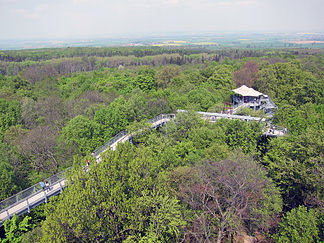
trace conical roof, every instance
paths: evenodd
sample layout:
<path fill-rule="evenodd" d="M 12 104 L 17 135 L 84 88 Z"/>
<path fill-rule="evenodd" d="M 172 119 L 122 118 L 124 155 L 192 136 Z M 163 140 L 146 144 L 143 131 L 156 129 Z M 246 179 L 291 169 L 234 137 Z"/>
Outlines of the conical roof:
<path fill-rule="evenodd" d="M 244 85 L 240 86 L 242 87 L 233 90 L 231 90 L 237 94 L 244 96 L 258 97 L 264 94 L 257 91 L 252 88 L 250 88 Z"/>

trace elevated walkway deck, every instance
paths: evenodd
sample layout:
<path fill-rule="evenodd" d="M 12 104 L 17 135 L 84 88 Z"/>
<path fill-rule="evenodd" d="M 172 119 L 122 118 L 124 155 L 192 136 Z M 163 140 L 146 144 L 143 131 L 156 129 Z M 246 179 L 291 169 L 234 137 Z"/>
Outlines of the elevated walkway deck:
<path fill-rule="evenodd" d="M 0 225 L 2 225 L 4 221 L 11 218 L 15 214 L 20 215 L 29 211 L 40 204 L 46 202 L 49 198 L 62 192 L 67 185 L 67 181 L 64 173 L 72 168 L 66 170 L 58 173 L 45 180 L 49 182 L 49 188 L 44 189 L 38 184 L 24 190 L 11 197 L 8 198 L 0 202 Z M 118 143 L 123 143 L 130 140 L 138 131 L 130 134 L 125 131 L 122 131 L 97 149 L 92 154 L 98 163 L 101 161 L 100 154 L 109 148 L 115 150 Z M 203 117 L 202 118 L 211 122 L 214 122 L 218 119 L 238 119 L 243 121 L 251 122 L 249 121 L 266 122 L 265 118 L 246 116 L 231 115 L 218 113 L 202 112 L 196 112 Z M 162 126 L 171 120 L 175 118 L 175 114 L 162 114 L 148 121 L 152 129 Z M 273 126 L 270 128 L 266 128 L 264 135 L 269 136 L 281 136 L 286 134 L 286 130 L 279 130 Z M 184 110 L 179 110 L 176 112 L 188 112 Z"/>
<path fill-rule="evenodd" d="M 67 181 L 65 175 L 66 170 L 65 170 L 45 180 L 49 182 L 49 187 L 44 189 L 42 188 L 40 184 L 37 184 L 20 192 L 15 195 L 0 202 L 0 227 L 4 221 L 11 218 L 15 214 L 20 215 L 27 212 L 30 212 L 31 209 L 37 206 L 42 203 L 46 202 L 49 198 L 62 192 L 65 186 L 67 186 Z M 136 133 L 129 134 L 125 131 L 122 131 L 114 137 L 93 152 L 93 156 L 95 157 L 97 162 L 101 162 L 100 154 L 105 151 L 109 148 L 115 150 L 118 143 L 123 143 L 130 140 Z M 175 117 L 175 114 L 162 114 L 148 121 L 151 125 L 151 128 L 154 129 L 163 125 Z M 72 168 L 66 169 L 68 170 Z"/>

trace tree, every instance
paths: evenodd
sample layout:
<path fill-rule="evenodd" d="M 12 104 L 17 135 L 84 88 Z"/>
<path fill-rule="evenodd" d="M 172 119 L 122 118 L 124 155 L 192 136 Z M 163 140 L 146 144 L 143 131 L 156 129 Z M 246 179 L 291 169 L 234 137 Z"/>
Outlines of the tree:
<path fill-rule="evenodd" d="M 174 241 L 179 234 L 179 230 L 185 223 L 181 215 L 180 205 L 176 199 L 170 196 L 163 188 L 163 183 L 159 183 L 157 179 L 161 169 L 160 164 L 155 162 L 150 151 L 146 149 L 142 150 L 136 150 L 129 143 L 118 145 L 116 152 L 109 150 L 101 155 L 101 163 L 96 163 L 93 159 L 87 172 L 81 168 L 76 168 L 69 179 L 69 188 L 59 196 L 59 200 L 48 204 L 46 220 L 43 225 L 43 241 L 84 242 L 118 242 L 126 240 L 131 241 L 144 241 L 149 239 Z"/>
<path fill-rule="evenodd" d="M 279 192 L 265 175 L 259 165 L 250 158 L 240 153 L 233 157 L 233 160 L 229 159 L 218 162 L 206 161 L 197 167 L 177 170 L 170 176 L 170 182 L 179 198 L 191 208 L 191 222 L 184 235 L 196 241 L 212 241 L 216 239 L 220 243 L 224 237 L 230 237 L 243 230 L 253 234 L 256 230 L 263 231 L 267 230 L 271 221 L 281 210 L 282 204 Z"/>
<path fill-rule="evenodd" d="M 258 76 L 257 75 L 257 74 L 259 70 L 258 64 L 254 61 L 248 61 L 243 64 L 243 65 L 239 70 L 234 73 L 234 76 L 235 82 L 238 88 L 239 86 L 245 85 L 249 87 L 254 87 L 254 83 Z"/>
<path fill-rule="evenodd" d="M 262 162 L 267 168 L 268 174 L 281 189 L 282 194 L 285 204 L 288 209 L 296 207 L 300 205 L 306 204 L 310 197 L 317 201 L 319 205 L 322 205 L 324 196 L 323 193 L 323 173 L 324 163 L 322 153 L 324 150 L 323 139 L 323 131 L 319 130 L 310 130 L 298 136 L 290 136 L 278 138 L 270 141 L 268 151 L 263 158 Z"/>
<path fill-rule="evenodd" d="M 37 125 L 37 120 L 39 117 L 39 116 L 36 105 L 37 103 L 33 99 L 29 98 L 24 98 L 22 101 L 22 112 L 21 114 L 23 123 L 26 128 L 31 128 Z"/>
<path fill-rule="evenodd" d="M 295 208 L 285 214 L 278 226 L 278 232 L 272 238 L 277 242 L 303 242 L 308 243 L 315 242 L 319 239 L 318 216 L 317 212 L 313 209 L 308 209 L 302 205 L 297 208 Z"/>
<path fill-rule="evenodd" d="M 136 86 L 142 90 L 146 92 L 150 91 L 151 90 L 156 89 L 155 70 L 148 67 L 144 67 L 139 70 L 138 75 L 136 78 L 135 83 Z"/>
<path fill-rule="evenodd" d="M 192 106 L 192 104 L 197 104 L 196 109 L 200 111 L 207 111 L 209 107 L 218 102 L 220 102 L 220 97 L 218 97 L 214 95 L 205 88 L 200 87 L 198 88 L 193 90 L 189 92 L 188 91 L 187 97 L 188 95 L 188 100 Z"/>
<path fill-rule="evenodd" d="M 17 101 L 8 101 L 4 99 L 0 99 L 0 131 L 4 131 L 10 127 L 10 126 L 15 125 L 20 121 L 20 117 L 21 111 L 20 103 Z"/>
<path fill-rule="evenodd" d="M 15 175 L 12 167 L 9 163 L 2 161 L 0 163 L 0 201 L 10 196 L 18 190 L 15 179 Z"/>
<path fill-rule="evenodd" d="M 245 153 L 251 153 L 255 151 L 257 147 L 257 143 L 258 139 L 263 133 L 262 127 L 263 129 L 263 123 L 253 122 L 253 121 L 248 123 L 244 121 L 241 121 L 237 119 L 231 120 L 222 119 L 222 120 L 216 122 L 216 125 L 220 125 L 223 129 L 225 134 L 225 141 L 228 146 L 235 149 L 241 149 Z"/>
<path fill-rule="evenodd" d="M 169 196 L 163 195 L 159 193 L 154 192 L 149 195 L 145 195 L 137 199 L 136 208 L 137 213 L 134 220 L 139 224 L 142 224 L 137 228 L 142 228 L 145 233 L 140 233 L 137 235 L 130 235 L 126 240 L 130 241 L 135 240 L 138 242 L 167 242 L 174 241 L 175 237 L 179 237 L 182 229 L 186 224 L 181 213 L 181 207 L 178 200 Z"/>
<path fill-rule="evenodd" d="M 290 62 L 286 63 L 280 63 L 272 64 L 262 68 L 259 73 L 259 78 L 255 81 L 256 87 L 260 92 L 263 92 L 268 95 L 273 99 L 275 103 L 287 103 L 293 105 L 301 105 L 308 102 L 317 102 L 323 95 L 323 91 L 324 89 L 322 80 L 313 76 L 311 73 L 305 72 L 302 69 L 302 65 L 298 62 Z"/>
<path fill-rule="evenodd" d="M 155 89 L 155 82 L 154 77 L 151 76 L 139 75 L 136 78 L 136 79 L 135 83 L 137 87 L 146 92 L 151 91 L 149 90 Z"/>
<path fill-rule="evenodd" d="M 177 141 L 181 141 L 184 139 L 188 138 L 188 137 L 190 133 L 191 129 L 196 128 L 203 125 L 204 121 L 195 113 L 191 112 L 182 112 L 177 114 L 176 119 L 169 122 L 166 126 L 162 128 L 162 131 L 168 135 L 173 141 L 171 142 L 176 143 Z"/>
<path fill-rule="evenodd" d="M 20 221 L 17 215 L 14 215 L 11 220 L 7 220 L 4 222 L 4 226 L 5 234 L 6 238 L 2 240 L 2 243 L 8 243 L 6 242 L 13 243 L 19 243 L 23 240 L 22 239 L 24 233 L 30 230 L 34 227 L 34 225 L 29 223 L 30 217 L 28 216 L 24 217 L 24 219 Z"/>
<path fill-rule="evenodd" d="M 135 93 L 129 98 L 125 108 L 126 108 L 127 119 L 130 121 L 140 121 L 144 119 L 146 117 L 147 113 L 147 100 L 144 96 L 142 92 L 137 92 L 139 93 Z"/>
<path fill-rule="evenodd" d="M 98 123 L 87 118 L 81 115 L 70 120 L 68 124 L 62 130 L 60 139 L 64 139 L 65 143 L 77 149 L 78 153 L 85 155 L 86 154 L 93 151 L 93 150 L 101 145 L 103 141 L 102 136 L 102 127 Z"/>
<path fill-rule="evenodd" d="M 306 103 L 298 107 L 292 105 L 286 104 L 282 105 L 278 111 L 274 114 L 273 120 L 277 123 L 288 128 L 290 134 L 299 135 L 304 133 L 309 130 L 320 130 L 324 125 L 324 112 L 320 110 L 324 109 L 324 105 L 320 104 L 318 105 L 310 103 Z"/>
<path fill-rule="evenodd" d="M 233 74 L 234 71 L 232 66 L 225 64 L 214 67 L 216 68 L 215 69 L 215 70 L 211 77 L 208 78 L 207 82 L 208 82 L 216 89 L 220 89 L 220 90 L 228 92 L 229 91 L 235 87 L 234 85 Z"/>
<path fill-rule="evenodd" d="M 129 119 L 132 115 L 127 113 L 129 112 L 127 105 L 127 102 L 123 96 L 120 97 L 116 99 L 110 104 L 108 108 L 103 108 L 96 111 L 93 121 L 102 126 L 105 141 L 106 140 L 107 140 L 114 136 L 119 132 L 125 129 L 128 124 L 130 119 Z M 134 119 L 135 117 L 136 115 L 137 114 L 133 114 Z M 142 102 L 141 98 L 138 103 Z"/>
<path fill-rule="evenodd" d="M 38 126 L 28 132 L 22 139 L 19 144 L 20 152 L 26 157 L 33 161 L 32 165 L 37 171 L 42 170 L 44 171 L 51 170 L 57 173 L 58 167 L 60 163 L 57 157 L 56 149 L 57 145 L 57 139 L 59 135 L 59 132 L 57 128 L 49 126 Z"/>
<path fill-rule="evenodd" d="M 172 79 L 180 74 L 181 70 L 182 69 L 178 66 L 170 65 L 171 66 L 166 66 L 162 68 L 162 70 L 158 72 L 157 76 L 157 80 L 158 86 L 162 88 L 166 88 L 171 82 Z"/>

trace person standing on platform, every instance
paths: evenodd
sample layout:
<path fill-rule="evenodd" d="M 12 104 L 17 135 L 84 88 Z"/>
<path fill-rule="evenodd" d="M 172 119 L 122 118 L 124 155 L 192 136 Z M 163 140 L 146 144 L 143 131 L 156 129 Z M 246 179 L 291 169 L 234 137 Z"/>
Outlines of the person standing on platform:
<path fill-rule="evenodd" d="M 39 183 L 43 190 L 45 190 L 45 183 L 42 181 Z"/>
<path fill-rule="evenodd" d="M 50 190 L 49 182 L 47 181 L 46 180 L 45 185 L 46 190 Z"/>

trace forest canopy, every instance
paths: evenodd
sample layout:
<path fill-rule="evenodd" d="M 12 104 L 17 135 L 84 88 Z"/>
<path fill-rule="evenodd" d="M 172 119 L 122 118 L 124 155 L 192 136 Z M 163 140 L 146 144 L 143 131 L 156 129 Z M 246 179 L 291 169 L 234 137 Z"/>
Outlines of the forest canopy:
<path fill-rule="evenodd" d="M 68 177 L 69 185 L 60 196 L 52 197 L 45 206 L 36 207 L 26 216 L 15 217 L 5 222 L 1 236 L 3 242 L 173 242 L 177 241 L 200 242 L 242 241 L 252 239 L 262 242 L 323 242 L 324 102 L 324 52 L 316 49 L 222 50 L 159 48 L 159 47 L 117 48 L 75 48 L 5 51 L 0 54 L 0 200 L 4 199 L 43 180 L 56 173 L 72 166 L 72 171 Z M 278 108 L 269 122 L 287 128 L 288 134 L 281 137 L 263 136 L 265 123 L 223 119 L 211 123 L 202 119 L 195 111 L 223 112 L 225 103 L 231 102 L 234 88 L 246 85 L 270 96 Z M 132 143 L 119 144 L 116 151 L 109 150 L 102 154 L 101 163 L 96 163 L 90 153 L 123 130 L 134 130 L 159 114 L 174 113 L 179 109 L 188 110 L 157 130 L 146 129 L 132 139 Z M 264 117 L 264 113 L 246 109 L 240 112 L 246 115 Z M 89 171 L 84 169 L 88 159 L 90 163 Z"/>

